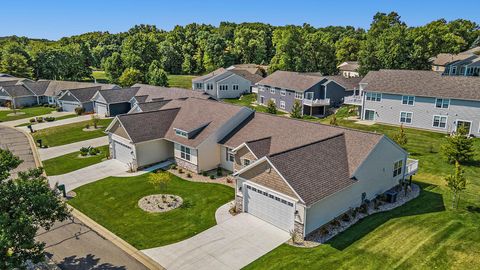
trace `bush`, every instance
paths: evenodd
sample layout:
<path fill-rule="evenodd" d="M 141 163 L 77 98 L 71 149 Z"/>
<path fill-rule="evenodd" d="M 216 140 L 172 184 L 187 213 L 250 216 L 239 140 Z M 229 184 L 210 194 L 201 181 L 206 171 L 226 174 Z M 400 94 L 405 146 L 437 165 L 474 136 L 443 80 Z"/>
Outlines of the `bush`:
<path fill-rule="evenodd" d="M 56 111 L 58 112 L 62 112 L 63 110 L 63 108 L 61 107 L 56 107 Z"/>
<path fill-rule="evenodd" d="M 208 176 L 207 172 L 203 171 L 202 170 L 201 174 L 206 177 L 207 176 Z"/>
<path fill-rule="evenodd" d="M 45 120 L 41 117 L 37 117 L 36 120 L 38 123 L 41 123 Z"/>
<path fill-rule="evenodd" d="M 89 148 L 87 147 L 82 147 L 81 149 L 80 147 L 80 152 L 81 156 L 86 156 L 89 152 Z"/>
<path fill-rule="evenodd" d="M 55 121 L 55 117 L 45 117 L 44 120 L 48 122 L 52 122 Z"/>
<path fill-rule="evenodd" d="M 210 175 L 209 179 L 210 178 L 211 179 L 215 179 L 215 176 L 214 175 Z"/>
<path fill-rule="evenodd" d="M 275 102 L 272 102 L 274 101 L 270 99 L 267 103 L 267 107 L 266 111 L 271 114 L 276 114 L 277 112 L 277 110 Z"/>
<path fill-rule="evenodd" d="M 344 214 L 343 214 L 341 218 L 343 220 L 341 221 L 348 222 L 351 220 L 350 216 L 346 213 Z"/>
<path fill-rule="evenodd" d="M 49 104 L 46 103 L 41 106 L 45 107 L 49 107 Z"/>
<path fill-rule="evenodd" d="M 184 174 L 182 173 L 184 172 L 182 168 L 179 168 L 178 171 L 180 174 Z"/>
<path fill-rule="evenodd" d="M 31 122 L 29 123 L 35 123 L 36 121 L 36 119 L 35 118 L 31 118 L 29 121 Z"/>
<path fill-rule="evenodd" d="M 223 177 L 223 171 L 221 167 L 218 167 L 216 172 L 217 176 L 221 177 L 222 175 Z"/>
<path fill-rule="evenodd" d="M 342 224 L 336 219 L 335 219 L 330 222 L 330 226 L 334 227 L 338 227 Z"/>
<path fill-rule="evenodd" d="M 90 146 L 88 153 L 93 156 L 98 154 L 100 152 L 97 148 L 91 147 Z"/>
<path fill-rule="evenodd" d="M 368 207 L 367 203 L 363 203 L 359 208 L 359 212 L 364 214 L 368 214 Z"/>
<path fill-rule="evenodd" d="M 174 170 L 178 169 L 177 168 L 177 165 L 176 164 L 172 164 L 170 168 Z"/>
<path fill-rule="evenodd" d="M 75 109 L 75 113 L 78 115 L 83 115 L 81 114 L 85 113 L 85 109 L 82 107 L 76 107 Z"/>
<path fill-rule="evenodd" d="M 188 178 L 192 178 L 192 174 L 191 173 L 187 173 L 187 176 Z"/>
<path fill-rule="evenodd" d="M 90 128 L 90 124 L 86 124 L 85 127 L 85 129 L 89 129 Z"/>

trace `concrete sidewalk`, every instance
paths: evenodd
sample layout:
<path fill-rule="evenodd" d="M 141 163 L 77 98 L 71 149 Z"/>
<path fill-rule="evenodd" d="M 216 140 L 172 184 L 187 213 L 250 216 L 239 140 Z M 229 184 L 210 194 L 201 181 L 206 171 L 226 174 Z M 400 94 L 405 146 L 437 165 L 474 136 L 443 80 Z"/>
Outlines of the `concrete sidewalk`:
<path fill-rule="evenodd" d="M 10 127 L 14 127 L 21 124 L 28 123 L 29 121 L 29 119 L 34 118 L 34 117 L 28 117 L 30 118 L 25 118 L 11 121 L 1 122 L 0 121 L 0 125 L 8 126 Z M 42 115 L 36 116 L 35 117 L 50 117 L 53 116 L 53 117 L 57 117 L 74 114 L 75 113 L 69 112 L 58 112 L 54 111 L 49 114 Z"/>
<path fill-rule="evenodd" d="M 108 137 L 106 136 L 97 138 L 78 142 L 70 144 L 53 147 L 48 148 L 44 148 L 38 149 L 41 161 L 45 160 L 64 155 L 70 153 L 80 151 L 80 148 L 89 146 L 96 147 L 102 146 L 104 145 L 108 145 Z"/>
<path fill-rule="evenodd" d="M 70 118 L 58 120 L 51 122 L 45 122 L 33 125 L 32 126 L 33 130 L 35 131 L 45 129 L 47 128 L 59 126 L 91 120 L 91 115 L 81 115 L 83 116 L 78 116 Z M 26 130 L 24 131 L 29 131 L 29 129 L 25 126 L 21 127 L 16 127 L 19 128 Z"/>

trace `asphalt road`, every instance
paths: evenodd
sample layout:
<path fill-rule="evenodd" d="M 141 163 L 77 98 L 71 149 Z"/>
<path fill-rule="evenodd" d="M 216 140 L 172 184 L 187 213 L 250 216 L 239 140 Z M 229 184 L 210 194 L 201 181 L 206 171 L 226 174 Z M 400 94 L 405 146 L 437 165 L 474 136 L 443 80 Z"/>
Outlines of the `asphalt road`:
<path fill-rule="evenodd" d="M 35 168 L 36 166 L 33 154 L 28 139 L 24 133 L 13 128 L 0 125 L 0 148 L 5 149 L 9 149 L 14 154 L 18 156 L 23 161 L 17 169 L 13 170 L 12 176 L 15 176 L 15 173 L 19 171 L 25 171 L 31 168 Z"/>
<path fill-rule="evenodd" d="M 41 230 L 35 239 L 46 243 L 45 249 L 48 255 L 61 269 L 74 270 L 102 270 L 110 269 L 121 270 L 125 269 L 142 270 L 147 268 L 142 264 L 112 243 L 101 236 L 77 219 L 73 219 L 61 223 L 57 223 L 53 228 L 48 231 Z"/>

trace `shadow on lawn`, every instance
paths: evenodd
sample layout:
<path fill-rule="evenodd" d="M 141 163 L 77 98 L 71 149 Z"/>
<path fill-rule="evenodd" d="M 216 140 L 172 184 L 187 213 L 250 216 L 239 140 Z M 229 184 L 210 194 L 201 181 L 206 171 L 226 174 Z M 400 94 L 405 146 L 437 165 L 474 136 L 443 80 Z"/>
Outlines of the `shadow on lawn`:
<path fill-rule="evenodd" d="M 406 204 L 390 211 L 374 214 L 365 218 L 343 232 L 336 236 L 331 240 L 326 243 L 338 250 L 343 250 L 372 231 L 391 219 L 395 218 L 418 215 L 437 212 L 441 212 L 446 210 L 445 208 L 442 194 L 437 193 L 430 191 L 436 186 L 417 182 L 415 183 L 421 187 L 421 192 L 419 196 Z"/>

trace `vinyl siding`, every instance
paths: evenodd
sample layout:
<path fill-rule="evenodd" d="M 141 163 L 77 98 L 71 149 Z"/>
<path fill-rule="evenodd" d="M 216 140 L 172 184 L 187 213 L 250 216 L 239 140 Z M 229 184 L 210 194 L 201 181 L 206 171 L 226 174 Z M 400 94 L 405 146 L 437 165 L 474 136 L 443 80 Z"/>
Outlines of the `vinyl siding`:
<path fill-rule="evenodd" d="M 172 142 L 161 139 L 162 140 L 157 140 L 139 143 L 135 145 L 137 161 L 137 166 L 142 167 L 160 162 L 168 159 L 173 157 L 174 153 L 174 148 Z"/>

